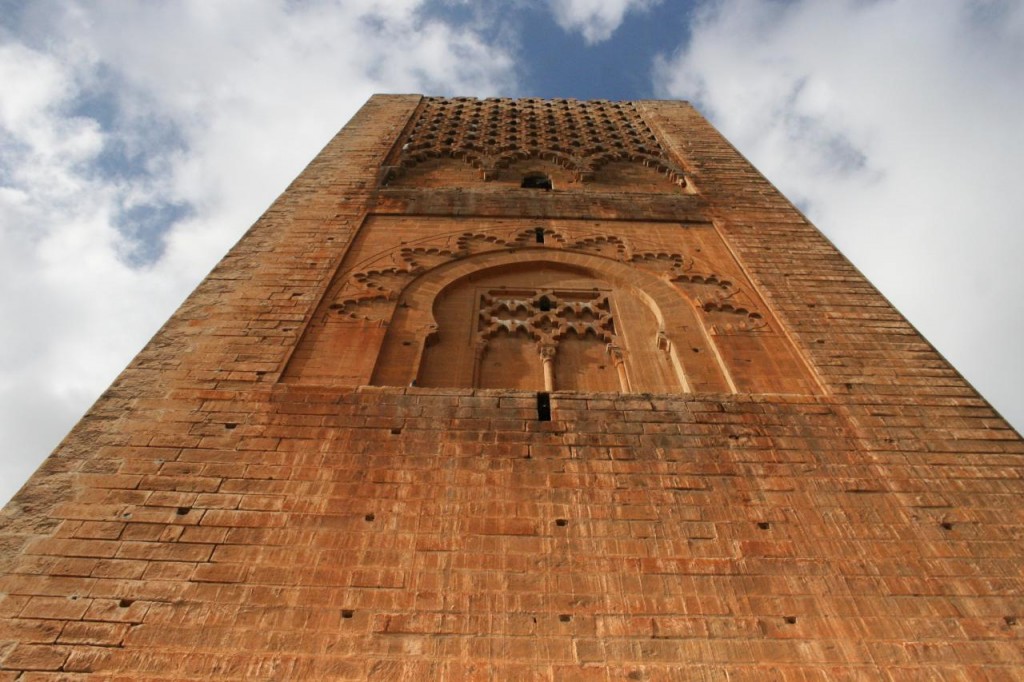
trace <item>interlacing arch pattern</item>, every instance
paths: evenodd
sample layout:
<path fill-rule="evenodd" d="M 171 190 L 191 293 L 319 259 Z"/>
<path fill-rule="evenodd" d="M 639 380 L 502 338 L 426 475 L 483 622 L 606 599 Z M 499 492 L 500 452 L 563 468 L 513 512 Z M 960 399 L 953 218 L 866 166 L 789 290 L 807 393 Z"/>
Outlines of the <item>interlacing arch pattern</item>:
<path fill-rule="evenodd" d="M 639 250 L 627 239 L 616 235 L 596 234 L 574 237 L 546 227 L 531 227 L 440 235 L 418 245 L 408 245 L 376 256 L 344 274 L 331 294 L 330 313 L 354 320 L 381 321 L 389 318 L 389 308 L 394 305 L 403 289 L 416 277 L 440 265 L 480 253 L 538 247 L 539 240 L 545 249 L 574 251 L 591 254 L 635 265 L 665 278 L 686 296 L 703 315 L 711 329 L 719 333 L 746 332 L 767 329 L 763 314 L 731 302 L 739 291 L 732 282 L 715 274 L 695 272 L 696 262 L 690 257 L 676 252 Z M 558 333 L 574 332 L 584 336 L 588 333 L 611 343 L 601 325 L 570 325 Z M 513 333 L 522 325 L 512 323 L 520 313 L 510 308 L 494 330 Z M 566 308 L 561 302 L 559 309 L 572 321 L 576 303 Z M 546 323 L 538 317 L 534 327 L 539 330 Z M 589 315 L 597 310 L 585 307 Z"/>
<path fill-rule="evenodd" d="M 542 364 L 545 390 L 555 390 L 555 374 L 554 365 L 561 341 L 570 335 L 603 343 L 605 351 L 612 360 L 618 374 L 622 390 L 629 390 L 629 382 L 625 371 L 623 349 L 618 345 L 609 294 L 596 289 L 587 291 L 573 290 L 516 290 L 498 289 L 481 294 L 475 353 L 474 385 L 478 384 L 481 362 L 488 352 L 491 340 L 501 335 L 514 336 L 521 334 L 534 341 Z"/>
<path fill-rule="evenodd" d="M 485 341 L 501 333 L 515 334 L 521 331 L 539 344 L 557 346 L 558 342 L 569 334 L 584 338 L 590 335 L 606 343 L 615 343 L 615 330 L 608 294 L 596 290 L 588 292 L 544 290 L 540 291 L 492 290 L 481 296 L 479 315 L 478 338 Z"/>
<path fill-rule="evenodd" d="M 523 99 L 425 98 L 412 126 L 402 141 L 397 160 L 384 173 L 385 184 L 404 169 L 433 158 L 457 158 L 479 169 L 484 180 L 493 180 L 500 170 L 518 161 L 536 159 L 549 161 L 571 172 L 577 181 L 588 182 L 603 165 L 614 162 L 634 162 L 655 169 L 680 186 L 686 186 L 684 171 L 670 160 L 653 132 L 631 102 Z"/>

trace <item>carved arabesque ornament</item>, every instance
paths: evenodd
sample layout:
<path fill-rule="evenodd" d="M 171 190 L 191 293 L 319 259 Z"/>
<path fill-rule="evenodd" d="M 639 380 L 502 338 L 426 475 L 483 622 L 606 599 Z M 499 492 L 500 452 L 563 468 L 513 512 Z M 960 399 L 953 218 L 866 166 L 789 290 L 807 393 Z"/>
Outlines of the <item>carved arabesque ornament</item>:
<path fill-rule="evenodd" d="M 523 334 L 535 342 L 542 365 L 546 390 L 555 390 L 554 362 L 558 354 L 560 342 L 571 334 L 583 339 L 590 337 L 605 344 L 605 350 L 612 359 L 618 373 L 622 390 L 628 390 L 628 383 L 623 364 L 623 352 L 618 343 L 609 293 L 595 289 L 587 291 L 541 290 L 513 290 L 497 289 L 481 294 L 478 315 L 474 385 L 478 380 L 480 362 L 486 354 L 490 340 L 501 334 L 512 336 Z"/>
<path fill-rule="evenodd" d="M 480 339 L 485 341 L 502 332 L 512 335 L 522 331 L 542 346 L 557 347 L 559 341 L 569 334 L 574 333 L 582 339 L 589 335 L 608 343 L 615 343 L 615 330 L 608 293 L 596 290 L 589 292 L 558 292 L 551 290 L 531 291 L 509 290 L 492 290 L 481 296 L 479 315 L 478 334 Z"/>
<path fill-rule="evenodd" d="M 679 186 L 686 186 L 683 170 L 671 161 L 654 133 L 631 102 L 524 99 L 428 98 L 424 99 L 408 133 L 402 140 L 399 155 L 383 173 L 384 184 L 406 169 L 431 158 L 459 158 L 481 170 L 484 181 L 495 178 L 499 170 L 523 159 L 545 159 L 569 170 L 577 181 L 586 182 L 603 166 L 611 162 L 624 161 L 640 163 L 662 173 Z"/>
<path fill-rule="evenodd" d="M 730 280 L 714 273 L 702 272 L 695 259 L 684 254 L 655 248 L 646 249 L 634 239 L 616 235 L 593 233 L 576 235 L 545 227 L 515 228 L 503 227 L 429 237 L 413 245 L 406 244 L 373 257 L 342 274 L 330 292 L 330 313 L 347 319 L 377 322 L 388 320 L 402 290 L 416 277 L 440 265 L 481 253 L 536 248 L 582 252 L 634 265 L 668 280 L 701 312 L 710 332 L 720 334 L 767 330 L 767 323 L 762 314 L 749 306 L 734 303 L 741 290 Z M 543 246 L 537 243 L 538 229 L 543 234 Z"/>

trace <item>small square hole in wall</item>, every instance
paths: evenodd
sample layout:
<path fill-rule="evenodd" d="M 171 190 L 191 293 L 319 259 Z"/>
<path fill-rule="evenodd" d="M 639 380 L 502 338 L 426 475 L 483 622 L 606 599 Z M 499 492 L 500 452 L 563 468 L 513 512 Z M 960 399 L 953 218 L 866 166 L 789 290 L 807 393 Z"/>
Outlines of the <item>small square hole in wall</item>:
<path fill-rule="evenodd" d="M 564 518 L 559 518 L 555 520 L 555 522 L 556 526 L 563 527 L 567 526 L 568 524 L 568 520 Z"/>
<path fill-rule="evenodd" d="M 783 621 L 787 624 L 795 624 L 797 621 L 797 617 L 795 616 L 785 616 Z"/>
<path fill-rule="evenodd" d="M 572 618 L 573 617 L 569 614 L 560 614 L 558 618 L 560 622 L 566 623 L 571 622 Z"/>
<path fill-rule="evenodd" d="M 342 618 L 347 619 L 351 619 L 354 615 L 354 611 L 350 609 L 343 609 L 341 612 Z"/>
<path fill-rule="evenodd" d="M 367 522 L 373 522 L 375 519 L 375 514 L 371 513 L 369 513 L 364 516 L 364 520 Z"/>
<path fill-rule="evenodd" d="M 757 522 L 757 527 L 762 530 L 769 530 L 771 526 L 769 522 Z"/>
<path fill-rule="evenodd" d="M 551 421 L 551 415 L 550 394 L 546 392 L 539 392 L 537 395 L 537 405 L 538 421 Z"/>

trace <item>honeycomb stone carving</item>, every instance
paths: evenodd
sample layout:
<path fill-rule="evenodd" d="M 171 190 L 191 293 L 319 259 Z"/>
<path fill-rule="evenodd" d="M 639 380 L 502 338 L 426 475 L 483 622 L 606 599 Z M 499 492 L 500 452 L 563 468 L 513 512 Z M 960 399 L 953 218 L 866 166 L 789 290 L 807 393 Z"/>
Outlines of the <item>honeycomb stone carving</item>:
<path fill-rule="evenodd" d="M 595 172 L 608 163 L 624 161 L 638 163 L 656 169 L 681 187 L 687 185 L 683 171 L 671 161 L 655 134 L 645 122 L 634 104 L 629 102 L 523 99 L 434 98 L 424 99 L 411 127 L 401 142 L 400 152 L 394 165 L 385 170 L 385 180 L 423 161 L 434 158 L 459 158 L 479 169 L 485 180 L 493 179 L 500 169 L 524 159 L 545 159 L 570 171 L 576 180 L 584 182 L 593 178 Z"/>

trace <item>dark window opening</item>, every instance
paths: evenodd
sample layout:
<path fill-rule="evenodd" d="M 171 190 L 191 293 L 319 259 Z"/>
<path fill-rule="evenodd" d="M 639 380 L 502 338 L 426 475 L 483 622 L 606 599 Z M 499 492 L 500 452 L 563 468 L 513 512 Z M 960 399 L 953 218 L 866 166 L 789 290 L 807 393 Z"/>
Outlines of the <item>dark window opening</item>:
<path fill-rule="evenodd" d="M 551 417 L 550 394 L 546 392 L 539 392 L 537 395 L 537 403 L 538 421 L 551 421 Z"/>
<path fill-rule="evenodd" d="M 539 300 L 538 305 L 539 309 L 544 312 L 550 311 L 552 308 L 552 304 L 550 300 L 545 296 Z"/>
<path fill-rule="evenodd" d="M 544 233 L 544 229 L 540 227 L 534 229 L 536 243 L 543 244 L 545 239 Z"/>
<path fill-rule="evenodd" d="M 554 188 L 550 177 L 541 173 L 530 173 L 523 178 L 521 185 L 522 188 L 533 189 L 551 190 Z"/>

